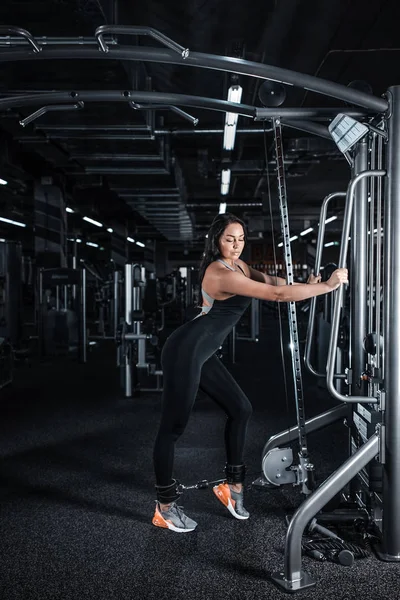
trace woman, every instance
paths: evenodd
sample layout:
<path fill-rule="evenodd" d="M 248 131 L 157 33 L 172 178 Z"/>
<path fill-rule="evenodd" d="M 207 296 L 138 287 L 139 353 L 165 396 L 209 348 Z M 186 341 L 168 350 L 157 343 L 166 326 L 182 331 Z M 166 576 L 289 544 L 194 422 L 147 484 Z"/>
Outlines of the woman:
<path fill-rule="evenodd" d="M 266 275 L 253 269 L 240 259 L 245 243 L 245 224 L 232 214 L 220 214 L 214 220 L 209 230 L 199 274 L 202 290 L 203 302 L 201 312 L 196 318 L 180 327 L 168 338 L 162 353 L 163 383 L 163 398 L 161 422 L 154 449 L 154 463 L 156 480 L 157 502 L 152 524 L 177 532 L 189 532 L 194 530 L 197 523 L 185 515 L 176 502 L 180 495 L 178 482 L 172 478 L 175 444 L 185 429 L 199 388 L 217 403 L 227 414 L 225 433 L 226 461 L 226 482 L 214 487 L 213 492 L 236 519 L 246 519 L 250 516 L 243 505 L 243 485 L 245 474 L 243 453 L 247 424 L 253 410 L 249 400 L 215 353 L 241 317 L 253 298 L 264 300 L 289 302 L 303 300 L 330 292 L 347 282 L 347 269 L 337 269 L 326 283 L 320 283 L 320 277 L 312 278 L 313 285 L 301 284 L 287 285 L 284 279 Z"/>

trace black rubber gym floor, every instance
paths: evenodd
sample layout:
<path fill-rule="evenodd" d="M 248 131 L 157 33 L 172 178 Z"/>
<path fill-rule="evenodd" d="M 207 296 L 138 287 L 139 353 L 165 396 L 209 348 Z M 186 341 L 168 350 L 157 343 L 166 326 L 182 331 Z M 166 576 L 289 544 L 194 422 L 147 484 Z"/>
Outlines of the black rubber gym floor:
<path fill-rule="evenodd" d="M 19 368 L 15 385 L 1 391 L 0 475 L 1 479 L 0 592 L 1 600 L 128 600 L 142 598 L 162 600 L 269 599 L 288 597 L 268 580 L 268 572 L 282 570 L 286 512 L 300 504 L 303 498 L 297 488 L 284 488 L 273 491 L 247 490 L 246 505 L 252 516 L 247 522 L 235 521 L 216 500 L 210 489 L 185 492 L 182 502 L 187 513 L 200 524 L 195 532 L 183 536 L 155 528 L 151 523 L 154 507 L 153 480 L 151 454 L 159 417 L 160 395 L 146 393 L 134 399 L 124 399 L 119 390 L 114 348 L 108 346 L 94 352 L 85 366 L 67 361 L 55 364 Z M 271 435 L 294 423 L 293 399 L 286 405 L 282 376 L 276 322 L 271 319 L 263 329 L 261 343 L 238 342 L 237 363 L 231 368 L 253 403 L 254 413 L 249 430 L 247 459 L 249 483 L 260 474 L 260 456 L 264 443 Z M 348 567 L 304 557 L 303 566 L 318 581 L 314 587 L 296 594 L 302 599 L 400 599 L 400 565 L 380 562 L 372 555 Z M 176 455 L 176 474 L 185 484 L 222 477 L 224 416 L 206 397 L 200 397 Z M 309 436 L 310 455 L 322 480 L 346 457 L 347 434 L 342 424 Z M 310 379 L 307 385 L 307 416 L 312 416 L 334 404 Z"/>

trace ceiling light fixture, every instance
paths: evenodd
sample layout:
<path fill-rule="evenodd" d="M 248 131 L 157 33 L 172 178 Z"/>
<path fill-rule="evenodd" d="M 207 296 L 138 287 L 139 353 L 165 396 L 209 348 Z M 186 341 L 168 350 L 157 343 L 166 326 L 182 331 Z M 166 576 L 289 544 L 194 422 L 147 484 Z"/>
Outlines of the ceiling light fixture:
<path fill-rule="evenodd" d="M 7 218 L 1 217 L 0 216 L 0 221 L 2 221 L 6 223 L 21 227 L 26 227 L 26 224 L 16 221 Z"/>
<path fill-rule="evenodd" d="M 103 227 L 103 224 L 98 221 L 97 221 L 86 216 L 84 216 L 83 219 L 84 220 L 98 227 Z"/>
<path fill-rule="evenodd" d="M 226 195 L 229 193 L 229 189 L 231 177 L 231 170 L 229 169 L 223 169 L 221 172 L 221 189 L 220 191 L 221 195 Z"/>
<path fill-rule="evenodd" d="M 222 214 L 226 213 L 226 208 L 227 204 L 225 203 L 220 203 L 219 208 L 219 214 Z"/>
<path fill-rule="evenodd" d="M 313 231 L 313 227 L 310 227 L 299 233 L 300 236 L 304 236 Z"/>
<path fill-rule="evenodd" d="M 223 148 L 228 151 L 233 150 L 235 143 L 236 130 L 238 118 L 238 113 L 226 112 L 225 122 Z M 234 85 L 229 88 L 228 93 L 228 102 L 237 103 L 241 103 L 242 91 L 242 87 L 239 85 Z"/>
<path fill-rule="evenodd" d="M 336 216 L 332 216 L 325 220 L 325 224 L 327 224 L 334 221 L 339 217 Z"/>

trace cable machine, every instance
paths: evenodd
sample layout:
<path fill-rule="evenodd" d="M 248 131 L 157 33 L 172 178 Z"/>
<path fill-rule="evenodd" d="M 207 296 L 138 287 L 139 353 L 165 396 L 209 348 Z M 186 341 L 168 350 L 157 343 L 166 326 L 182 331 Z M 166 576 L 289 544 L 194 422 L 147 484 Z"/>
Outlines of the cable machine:
<path fill-rule="evenodd" d="M 400 522 L 398 518 L 398 499 L 400 495 L 400 379 L 397 375 L 400 362 L 400 320 L 397 315 L 400 296 L 400 86 L 391 87 L 384 97 L 378 97 L 312 76 L 244 60 L 189 51 L 152 28 L 103 26 L 95 32 L 95 36 L 83 46 L 78 38 L 65 46 L 62 38 L 35 38 L 28 32 L 19 28 L 5 27 L 0 33 L 0 61 L 76 59 L 129 60 L 176 64 L 187 67 L 200 67 L 282 82 L 338 99 L 348 105 L 343 115 L 343 108 L 264 108 L 186 95 L 130 90 L 87 90 L 41 93 L 0 98 L 0 110 L 37 105 L 41 108 L 27 118 L 33 120 L 51 110 L 62 110 L 62 102 L 68 102 L 69 108 L 84 109 L 84 102 L 117 102 L 191 106 L 233 112 L 257 120 L 273 119 L 281 217 L 284 238 L 286 269 L 290 278 L 291 263 L 289 228 L 282 147 L 281 124 L 335 140 L 351 167 L 351 178 L 346 194 L 343 228 L 338 266 L 350 268 L 350 355 L 346 372 L 337 349 L 344 295 L 343 287 L 334 292 L 334 304 L 327 364 L 326 384 L 329 392 L 339 402 L 338 406 L 307 421 L 305 415 L 296 313 L 289 305 L 289 322 L 292 356 L 292 367 L 298 423 L 290 429 L 271 438 L 264 449 L 278 457 L 278 444 L 299 439 L 299 466 L 281 469 L 280 479 L 269 455 L 263 465 L 265 478 L 275 483 L 287 476 L 302 488 L 306 498 L 289 523 L 286 539 L 284 570 L 272 579 L 286 591 L 293 592 L 315 584 L 314 579 L 301 568 L 302 532 L 329 500 L 348 485 L 363 509 L 367 510 L 380 533 L 381 543 L 377 553 L 383 561 L 400 561 Z M 345 416 L 349 426 L 349 459 L 317 489 L 313 490 L 313 467 L 308 455 L 306 434 Z M 154 36 L 165 48 L 119 46 L 114 38 L 111 44 L 104 35 L 121 34 Z M 130 342 L 145 334 L 135 332 L 131 300 L 126 305 L 126 322 L 130 329 L 121 339 Z M 380 466 L 381 482 L 371 496 L 371 464 Z M 310 321 L 305 364 L 310 367 L 311 331 L 314 325 Z M 125 363 L 126 389 L 130 386 L 128 363 Z M 313 119 L 332 120 L 329 128 Z M 361 492 L 357 481 L 363 481 L 367 493 Z"/>
<path fill-rule="evenodd" d="M 263 466 L 264 481 L 280 486 L 280 473 L 286 466 L 272 459 L 277 454 L 287 456 L 291 448 L 278 449 L 279 443 L 287 443 L 300 436 L 300 467 L 306 433 L 320 429 L 339 419 L 346 418 L 349 429 L 349 459 L 304 501 L 295 513 L 289 524 L 286 540 L 284 572 L 273 574 L 272 579 L 287 591 L 293 592 L 313 585 L 315 581 L 301 568 L 302 538 L 305 528 L 315 520 L 315 515 L 336 495 L 349 485 L 349 499 L 359 507 L 360 515 L 366 511 L 382 537 L 380 556 L 383 560 L 400 560 L 400 554 L 394 554 L 387 548 L 397 547 L 392 528 L 385 527 L 385 507 L 394 503 L 388 480 L 393 478 L 393 471 L 387 472 L 386 394 L 383 386 L 385 369 L 383 362 L 383 340 L 387 338 L 389 328 L 385 328 L 385 337 L 381 333 L 381 297 L 389 307 L 391 297 L 386 298 L 387 278 L 382 289 L 382 180 L 386 173 L 382 168 L 383 158 L 383 141 L 386 137 L 385 128 L 366 128 L 360 140 L 349 144 L 345 151 L 351 166 L 351 180 L 347 190 L 339 262 L 338 266 L 350 268 L 350 310 L 351 318 L 348 366 L 342 374 L 342 358 L 338 350 L 338 339 L 345 293 L 343 285 L 336 291 L 335 296 L 327 363 L 327 386 L 331 396 L 343 403 L 305 422 L 301 409 L 302 397 L 295 393 L 298 421 L 297 425 L 269 439 L 264 449 Z M 279 130 L 275 126 L 278 180 L 285 259 L 288 270 L 288 284 L 291 263 L 288 220 L 284 206 L 280 173 L 283 165 L 279 159 Z M 320 267 L 327 207 L 332 198 L 344 195 L 337 192 L 326 197 L 322 205 L 316 257 L 317 273 Z M 314 330 L 315 308 L 316 303 L 314 298 L 311 303 L 305 358 L 306 367 L 315 375 L 322 376 L 311 364 L 311 346 Z M 298 360 L 298 343 L 292 333 L 295 323 L 294 315 L 290 307 L 290 326 L 293 369 L 301 371 Z M 388 257 L 386 232 L 392 225 L 385 211 L 385 250 Z M 342 383 L 347 386 L 347 395 L 341 392 Z"/>

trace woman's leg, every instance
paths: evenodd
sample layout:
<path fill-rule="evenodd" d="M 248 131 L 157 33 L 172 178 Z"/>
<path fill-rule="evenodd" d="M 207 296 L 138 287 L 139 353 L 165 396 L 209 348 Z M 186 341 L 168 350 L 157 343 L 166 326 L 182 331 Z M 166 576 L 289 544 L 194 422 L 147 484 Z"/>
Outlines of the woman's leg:
<path fill-rule="evenodd" d="M 220 405 L 227 415 L 227 420 L 225 430 L 225 443 L 227 460 L 225 471 L 227 482 L 214 487 L 213 492 L 234 517 L 238 519 L 247 519 L 250 515 L 243 505 L 244 498 L 243 487 L 245 476 L 245 466 L 243 457 L 247 426 L 250 417 L 252 413 L 252 406 L 243 391 L 223 364 L 214 354 L 203 366 L 199 387 L 213 400 Z"/>
<path fill-rule="evenodd" d="M 245 394 L 233 377 L 221 361 L 214 355 L 204 363 L 201 373 L 199 388 L 203 391 L 224 410 L 227 416 L 227 420 L 225 428 L 225 444 L 227 461 L 227 465 L 242 465 L 247 426 L 252 413 L 252 407 L 250 402 Z"/>
<path fill-rule="evenodd" d="M 157 503 L 152 521 L 153 525 L 180 533 L 191 532 L 196 528 L 197 523 L 185 515 L 176 502 L 180 495 L 178 482 L 172 478 L 176 442 L 185 430 L 197 393 L 201 365 L 196 367 L 194 360 L 186 357 L 184 369 L 178 368 L 179 362 L 178 353 L 169 353 L 163 361 L 163 371 L 164 375 L 161 422 L 155 443 L 153 457 L 156 480 Z"/>
<path fill-rule="evenodd" d="M 173 471 L 175 447 L 177 441 L 184 431 L 188 422 L 197 394 L 200 371 L 193 367 L 178 373 L 164 371 L 161 420 L 153 451 L 154 467 L 157 487 L 169 487 L 173 481 L 172 477 Z"/>

